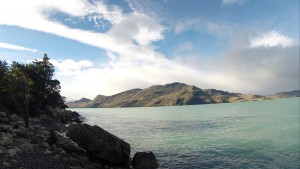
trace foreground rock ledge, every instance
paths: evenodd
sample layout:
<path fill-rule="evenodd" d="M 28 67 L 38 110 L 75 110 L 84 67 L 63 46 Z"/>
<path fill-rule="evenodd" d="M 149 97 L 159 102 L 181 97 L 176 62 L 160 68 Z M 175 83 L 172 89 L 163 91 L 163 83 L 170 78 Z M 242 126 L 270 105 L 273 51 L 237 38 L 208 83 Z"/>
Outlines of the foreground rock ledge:
<path fill-rule="evenodd" d="M 149 152 L 139 152 L 135 153 L 134 158 L 133 156 L 132 166 L 136 169 L 154 169 L 158 167 L 159 166 L 157 161 L 153 153 L 151 151 Z"/>
<path fill-rule="evenodd" d="M 95 157 L 112 164 L 121 165 L 128 165 L 130 157 L 130 145 L 126 142 L 117 137 L 101 128 L 97 126 L 91 126 L 87 124 L 70 124 L 68 128 L 68 133 L 70 138 L 80 146 L 85 149 Z"/>

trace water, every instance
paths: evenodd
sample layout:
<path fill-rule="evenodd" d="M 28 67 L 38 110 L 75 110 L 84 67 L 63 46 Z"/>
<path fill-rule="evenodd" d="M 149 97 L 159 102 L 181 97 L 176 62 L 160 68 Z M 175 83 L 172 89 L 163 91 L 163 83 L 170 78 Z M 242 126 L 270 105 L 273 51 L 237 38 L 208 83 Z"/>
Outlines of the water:
<path fill-rule="evenodd" d="M 146 108 L 95 108 L 71 109 L 78 112 L 86 118 L 85 122 L 92 125 L 96 124 L 108 131 L 113 133 L 131 144 L 132 150 L 132 157 L 134 152 L 141 151 L 153 151 L 157 158 L 161 168 L 183 169 L 204 168 L 300 168 L 299 160 L 300 162 L 299 107 L 299 98 L 238 103 L 202 105 L 188 106 L 181 106 Z"/>

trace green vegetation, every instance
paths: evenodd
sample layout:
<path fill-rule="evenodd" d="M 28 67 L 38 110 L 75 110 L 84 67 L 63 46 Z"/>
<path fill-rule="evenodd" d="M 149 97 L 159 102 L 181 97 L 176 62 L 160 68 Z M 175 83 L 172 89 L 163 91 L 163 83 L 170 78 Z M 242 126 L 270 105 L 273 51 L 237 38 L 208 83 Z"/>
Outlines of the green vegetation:
<path fill-rule="evenodd" d="M 47 54 L 44 54 L 43 60 L 36 60 L 28 64 L 23 64 L 14 62 L 10 65 L 6 64 L 8 63 L 0 60 L 0 110 L 8 110 L 12 112 L 17 112 L 21 115 L 25 122 L 26 127 L 30 126 L 29 125 L 29 116 L 37 116 L 45 112 L 48 106 L 64 108 L 68 107 L 64 103 L 65 98 L 60 95 L 60 81 L 53 79 L 54 71 L 54 66 L 49 62 L 50 58 L 48 58 Z"/>

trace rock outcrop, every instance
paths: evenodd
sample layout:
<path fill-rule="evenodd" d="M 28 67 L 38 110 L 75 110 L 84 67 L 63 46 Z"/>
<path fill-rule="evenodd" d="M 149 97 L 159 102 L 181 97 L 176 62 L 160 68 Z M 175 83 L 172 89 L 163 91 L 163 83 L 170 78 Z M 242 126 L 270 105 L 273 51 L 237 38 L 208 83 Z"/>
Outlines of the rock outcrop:
<path fill-rule="evenodd" d="M 158 167 L 158 163 L 153 153 L 151 152 L 138 152 L 136 153 L 135 154 L 133 158 L 132 165 L 135 169 L 154 169 Z"/>
<path fill-rule="evenodd" d="M 130 145 L 126 142 L 117 137 L 101 128 L 97 126 L 91 126 L 87 124 L 71 124 L 68 128 L 68 134 L 71 139 L 94 156 L 98 158 L 103 161 L 113 164 L 122 165 L 128 165 L 129 160 L 130 156 Z"/>

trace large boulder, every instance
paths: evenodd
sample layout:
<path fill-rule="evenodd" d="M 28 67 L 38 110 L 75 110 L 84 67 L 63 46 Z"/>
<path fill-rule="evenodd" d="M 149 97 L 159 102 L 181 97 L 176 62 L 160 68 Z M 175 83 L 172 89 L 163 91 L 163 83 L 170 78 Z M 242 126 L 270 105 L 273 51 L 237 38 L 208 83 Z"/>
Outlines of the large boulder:
<path fill-rule="evenodd" d="M 112 164 L 119 165 L 127 165 L 129 161 L 130 155 L 130 145 L 126 142 L 117 137 L 101 128 L 97 126 L 91 126 L 87 124 L 71 124 L 68 128 L 68 133 L 70 138 L 80 146 L 85 149 L 93 155 L 98 158 L 105 162 Z"/>
<path fill-rule="evenodd" d="M 135 169 L 154 169 L 158 167 L 158 163 L 153 153 L 151 152 L 138 152 L 136 153 L 135 154 L 133 158 L 132 165 Z"/>

